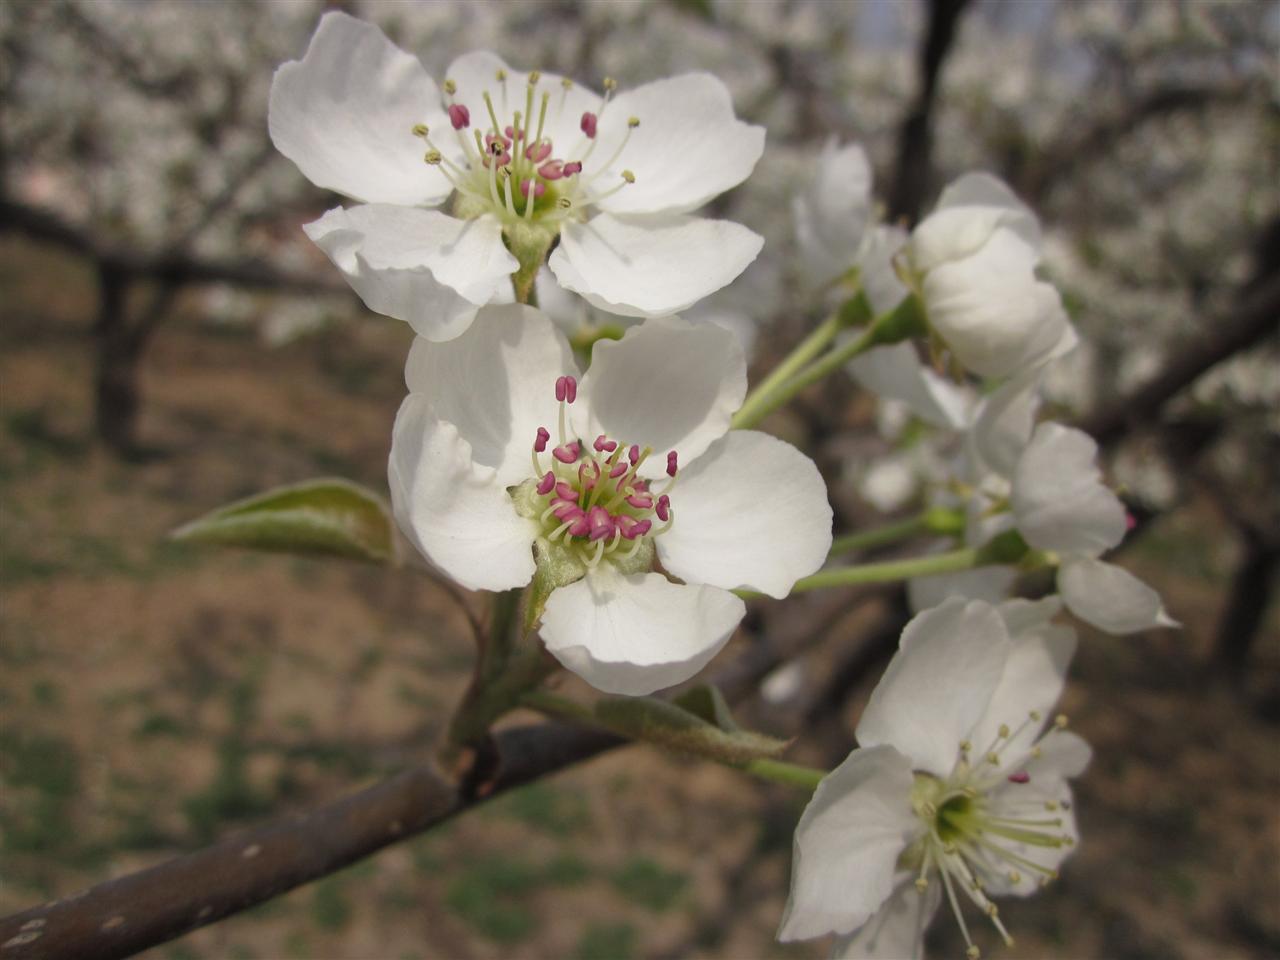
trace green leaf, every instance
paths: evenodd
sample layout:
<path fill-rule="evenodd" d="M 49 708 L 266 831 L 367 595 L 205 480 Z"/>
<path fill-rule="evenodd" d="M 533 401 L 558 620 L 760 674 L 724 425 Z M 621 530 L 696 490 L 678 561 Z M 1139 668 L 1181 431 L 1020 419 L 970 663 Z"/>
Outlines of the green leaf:
<path fill-rule="evenodd" d="M 718 688 L 709 684 L 701 684 L 686 691 L 673 700 L 674 704 L 723 731 L 730 732 L 737 732 L 741 729 L 732 716 L 730 708 Z"/>
<path fill-rule="evenodd" d="M 277 488 L 220 508 L 175 530 L 171 535 L 176 540 L 299 554 L 338 556 L 375 563 L 391 563 L 398 560 L 394 524 L 387 504 L 370 490 L 340 478 L 323 478 Z"/>
<path fill-rule="evenodd" d="M 754 759 L 778 757 L 789 743 L 762 734 L 738 729 L 724 730 L 677 704 L 652 698 L 607 697 L 595 702 L 594 711 L 604 725 L 633 739 L 642 740 L 682 753 L 705 757 L 729 764 L 744 764 Z"/>

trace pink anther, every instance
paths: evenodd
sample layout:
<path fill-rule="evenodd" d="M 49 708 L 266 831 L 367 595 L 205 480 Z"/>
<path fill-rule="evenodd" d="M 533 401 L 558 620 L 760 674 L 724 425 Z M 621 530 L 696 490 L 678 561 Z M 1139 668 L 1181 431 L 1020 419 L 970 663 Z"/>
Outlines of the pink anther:
<path fill-rule="evenodd" d="M 542 141 L 530 145 L 526 148 L 525 153 L 526 158 L 531 160 L 535 163 L 542 163 L 550 155 L 552 148 L 550 141 Z"/>
<path fill-rule="evenodd" d="M 587 517 L 590 529 L 589 536 L 590 540 L 597 541 L 614 535 L 616 528 L 614 519 L 604 507 L 598 505 L 592 507 L 588 512 Z"/>
<path fill-rule="evenodd" d="M 636 445 L 633 444 L 628 451 L 628 456 L 630 463 L 634 466 L 639 462 L 640 456 L 640 448 Z"/>
<path fill-rule="evenodd" d="M 667 458 L 667 464 L 666 471 L 669 476 L 675 477 L 677 472 L 677 452 L 673 450 L 668 453 Z"/>
<path fill-rule="evenodd" d="M 583 133 L 589 138 L 593 139 L 597 136 L 598 122 L 598 118 L 596 114 L 587 110 L 582 116 L 580 126 Z"/>
<path fill-rule="evenodd" d="M 554 472 L 548 471 L 541 479 L 535 488 L 537 493 L 544 496 L 551 492 L 556 486 L 556 480 Z"/>
<path fill-rule="evenodd" d="M 616 517 L 616 523 L 619 532 L 624 539 L 633 540 L 646 534 L 651 527 L 651 522 L 647 520 L 639 520 L 624 514 Z"/>
<path fill-rule="evenodd" d="M 577 441 L 573 441 L 565 445 L 558 446 L 552 450 L 554 459 L 566 464 L 571 464 L 576 462 L 580 455 L 580 446 Z"/>
<path fill-rule="evenodd" d="M 602 434 L 595 439 L 593 446 L 597 452 L 612 452 L 617 449 L 618 444 L 614 441 L 608 439 L 606 435 Z"/>
<path fill-rule="evenodd" d="M 579 537 L 584 537 L 590 532 L 590 525 L 585 513 L 573 519 L 567 531 L 570 536 Z"/>
<path fill-rule="evenodd" d="M 562 170 L 564 176 L 568 176 L 575 175 L 581 172 L 582 168 L 582 163 L 578 161 L 571 161 L 564 164 Z"/>
<path fill-rule="evenodd" d="M 1131 513 L 1126 511 L 1125 516 L 1127 531 L 1133 531 L 1137 526 L 1137 518 Z"/>
<path fill-rule="evenodd" d="M 669 520 L 670 516 L 670 501 L 668 496 L 664 494 L 660 496 L 654 509 L 656 514 L 661 521 L 665 522 Z"/>
<path fill-rule="evenodd" d="M 586 516 L 576 501 L 556 500 L 552 504 L 553 513 L 559 520 L 564 521 L 572 520 L 579 516 Z"/>
<path fill-rule="evenodd" d="M 568 388 L 567 383 L 570 377 L 562 376 L 556 379 L 555 388 L 555 394 L 557 401 L 564 402 L 568 394 Z"/>
<path fill-rule="evenodd" d="M 455 130 L 459 130 L 470 126 L 470 115 L 469 110 L 465 105 L 459 104 L 453 104 L 448 107 L 448 113 L 452 124 Z"/>
<path fill-rule="evenodd" d="M 571 404 L 575 402 L 577 395 L 577 390 L 578 384 L 576 380 L 573 376 L 565 376 L 566 390 L 566 402 Z"/>
<path fill-rule="evenodd" d="M 563 165 L 561 161 L 557 160 L 550 160 L 540 166 L 537 171 L 539 177 L 549 181 L 554 181 L 560 179 L 564 176 Z"/>
<path fill-rule="evenodd" d="M 534 447 L 534 451 L 538 453 L 544 452 L 550 437 L 549 431 L 543 427 L 539 427 L 537 431 Z"/>
<path fill-rule="evenodd" d="M 558 481 L 555 485 L 556 496 L 561 499 L 576 502 L 578 497 L 578 493 L 572 485 L 566 481 Z"/>
<path fill-rule="evenodd" d="M 523 139 L 523 130 L 508 125 L 504 128 L 504 132 L 509 141 Z"/>
<path fill-rule="evenodd" d="M 648 494 L 632 494 L 626 498 L 626 502 L 634 508 L 643 510 L 652 509 L 654 502 L 653 497 Z"/>
<path fill-rule="evenodd" d="M 528 197 L 531 187 L 534 191 L 535 199 L 542 197 L 545 193 L 547 188 L 545 183 L 531 178 L 527 178 L 521 182 L 520 187 L 522 196 Z"/>
<path fill-rule="evenodd" d="M 612 479 L 617 479 L 630 471 L 631 467 L 629 463 L 620 460 L 610 471 L 609 476 Z"/>
<path fill-rule="evenodd" d="M 1024 784 L 1030 781 L 1029 773 L 1025 771 L 1019 771 L 1007 777 L 1010 782 L 1018 784 Z"/>

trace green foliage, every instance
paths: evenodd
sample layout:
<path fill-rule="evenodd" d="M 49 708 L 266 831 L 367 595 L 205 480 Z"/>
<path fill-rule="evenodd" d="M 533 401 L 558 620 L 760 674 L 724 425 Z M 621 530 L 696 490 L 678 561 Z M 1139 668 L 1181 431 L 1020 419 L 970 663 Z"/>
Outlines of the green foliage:
<path fill-rule="evenodd" d="M 653 860 L 641 856 L 629 860 L 610 878 L 614 886 L 624 897 L 655 912 L 665 912 L 677 903 L 687 887 L 688 877 L 684 874 L 667 870 Z"/>
<path fill-rule="evenodd" d="M 348 926 L 352 913 L 352 906 L 344 891 L 342 880 L 336 877 L 328 877 L 316 883 L 313 889 L 311 901 L 311 916 L 316 926 L 328 930 L 338 930 Z"/>
<path fill-rule="evenodd" d="M 631 924 L 605 924 L 594 922 L 588 925 L 579 942 L 574 955 L 577 960 L 628 960 L 634 955 L 636 942 L 636 931 Z"/>
<path fill-rule="evenodd" d="M 0 811 L 0 830 L 4 850 L 11 852 L 36 852 L 47 855 L 66 848 L 77 837 L 71 823 L 71 804 L 80 789 L 79 760 L 71 744 L 53 736 L 12 729 L 0 730 L 0 779 L 5 785 L 5 806 Z"/>
<path fill-rule="evenodd" d="M 375 563 L 388 563 L 397 560 L 394 524 L 387 506 L 376 494 L 356 484 L 337 478 L 324 478 L 268 491 L 219 509 L 176 530 L 172 535 L 177 540 L 248 548 L 276 552 L 338 556 Z"/>
<path fill-rule="evenodd" d="M 577 833 L 591 822 L 585 802 L 579 794 L 563 790 L 547 783 L 534 783 L 511 793 L 496 804 L 496 812 L 513 817 L 534 828 L 556 837 L 565 838 Z"/>

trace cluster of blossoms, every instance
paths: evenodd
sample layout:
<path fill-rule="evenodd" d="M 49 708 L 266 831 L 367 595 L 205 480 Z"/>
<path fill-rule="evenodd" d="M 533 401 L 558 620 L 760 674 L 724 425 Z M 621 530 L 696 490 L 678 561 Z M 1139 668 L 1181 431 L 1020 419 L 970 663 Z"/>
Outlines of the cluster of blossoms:
<path fill-rule="evenodd" d="M 305 227 L 372 309 L 408 321 L 415 331 L 388 469 L 393 509 L 400 528 L 429 563 L 467 589 L 526 592 L 545 650 L 600 691 L 643 696 L 693 677 L 727 642 L 746 613 L 742 590 L 782 599 L 828 560 L 833 516 L 822 477 L 808 456 L 766 433 L 732 427 L 747 398 L 746 357 L 729 330 L 675 315 L 732 280 L 756 257 L 762 241 L 747 228 L 688 214 L 749 175 L 763 149 L 763 131 L 738 121 L 720 81 L 698 73 L 598 96 L 557 75 L 515 72 L 491 53 L 470 53 L 451 64 L 442 88 L 375 27 L 337 12 L 325 15 L 303 59 L 280 67 L 270 92 L 271 138 L 313 182 L 359 200 Z M 960 177 L 912 232 L 875 222 L 867 157 L 831 142 L 811 187 L 795 199 L 796 231 L 811 281 L 829 294 L 860 298 L 876 318 L 910 318 L 849 363 L 850 375 L 934 428 L 926 497 L 963 517 L 963 542 L 975 548 L 1015 535 L 1025 555 L 1057 568 L 1060 598 L 1002 601 L 1013 572 L 997 567 L 912 585 L 920 609 L 857 727 L 859 748 L 820 784 L 797 830 L 792 892 L 780 933 L 783 940 L 837 933 L 842 957 L 918 956 L 925 926 L 945 895 L 975 956 L 960 904 L 968 899 L 1010 940 L 991 895 L 1024 895 L 1052 877 L 1077 838 L 1067 781 L 1087 766 L 1089 747 L 1050 716 L 1077 642 L 1073 630 L 1050 621 L 1064 607 L 1103 629 L 1121 633 L 1169 622 L 1154 591 L 1099 557 L 1125 537 L 1127 514 L 1096 468 L 1096 445 L 1080 431 L 1036 419 L 1043 371 L 1077 343 L 1058 291 L 1040 277 L 1041 233 L 1035 217 L 1001 181 L 982 173 Z M 553 319 L 530 304 L 544 263 L 562 289 L 611 314 L 645 318 L 616 338 L 595 342 L 586 371 Z M 930 364 L 906 338 L 925 333 Z"/>

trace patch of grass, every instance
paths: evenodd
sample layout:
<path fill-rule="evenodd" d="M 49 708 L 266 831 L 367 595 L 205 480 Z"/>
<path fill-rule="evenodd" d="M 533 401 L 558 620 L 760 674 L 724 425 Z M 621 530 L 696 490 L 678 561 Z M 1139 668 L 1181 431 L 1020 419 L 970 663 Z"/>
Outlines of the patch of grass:
<path fill-rule="evenodd" d="M 61 692 L 58 686 L 50 680 L 42 679 L 33 682 L 31 686 L 31 697 L 35 704 L 41 707 L 57 707 L 61 702 Z"/>
<path fill-rule="evenodd" d="M 514 944 L 526 938 L 536 930 L 538 922 L 535 916 L 521 900 L 542 883 L 541 873 L 524 862 L 497 856 L 493 856 L 468 865 L 450 881 L 445 898 L 447 906 L 478 933 L 500 944 Z"/>
<path fill-rule="evenodd" d="M 566 838 L 578 832 L 590 824 L 590 818 L 585 801 L 580 795 L 548 784 L 536 783 L 517 790 L 496 804 L 496 813 L 514 818 L 534 828 L 559 838 Z"/>
<path fill-rule="evenodd" d="M 585 862 L 575 855 L 570 853 L 562 853 L 556 857 L 547 865 L 544 875 L 548 884 L 560 887 L 572 887 L 584 885 L 591 875 L 591 869 Z"/>
<path fill-rule="evenodd" d="M 684 873 L 669 871 L 653 860 L 643 857 L 636 857 L 629 860 L 611 876 L 612 885 L 626 898 L 655 912 L 664 912 L 674 906 L 682 896 L 689 880 Z"/>
<path fill-rule="evenodd" d="M 257 671 L 252 672 L 231 689 L 229 706 L 231 719 L 230 729 L 217 746 L 218 765 L 212 780 L 205 789 L 188 797 L 184 803 L 184 811 L 195 839 L 201 845 L 208 844 L 229 821 L 250 817 L 270 810 L 271 800 L 252 787 L 247 775 L 247 761 L 251 752 L 245 738 L 255 716 L 258 691 Z"/>
<path fill-rule="evenodd" d="M 580 939 L 574 954 L 575 960 L 629 960 L 634 955 L 636 943 L 636 930 L 629 924 L 605 924 L 593 922 L 589 924 Z"/>
<path fill-rule="evenodd" d="M 343 882 L 335 877 L 329 877 L 318 882 L 314 887 L 310 907 L 312 920 L 317 927 L 327 930 L 340 930 L 349 924 L 353 910 L 351 903 L 345 894 Z"/>
<path fill-rule="evenodd" d="M 165 955 L 168 960 L 201 960 L 201 955 L 193 948 L 185 944 L 175 944 L 168 948 Z"/>
<path fill-rule="evenodd" d="M 77 838 L 72 828 L 70 807 L 80 788 L 79 758 L 70 743 L 55 736 L 10 729 L 0 730 L 0 778 L 5 784 L 5 808 L 0 811 L 0 833 L 4 850 L 11 852 L 36 852 L 47 855 L 53 852 L 68 850 Z"/>
<path fill-rule="evenodd" d="M 148 713 L 134 730 L 132 735 L 136 739 L 145 739 L 155 737 L 181 737 L 187 734 L 188 730 L 186 724 L 170 714 L 158 711 Z"/>

